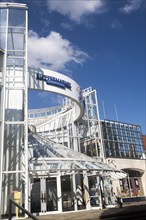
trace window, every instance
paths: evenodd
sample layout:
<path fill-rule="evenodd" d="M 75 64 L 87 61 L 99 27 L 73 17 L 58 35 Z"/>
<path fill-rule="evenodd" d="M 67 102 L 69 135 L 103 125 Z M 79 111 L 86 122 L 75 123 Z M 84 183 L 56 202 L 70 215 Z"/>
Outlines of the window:
<path fill-rule="evenodd" d="M 134 179 L 135 183 L 136 189 L 139 189 L 139 184 L 138 179 Z"/>

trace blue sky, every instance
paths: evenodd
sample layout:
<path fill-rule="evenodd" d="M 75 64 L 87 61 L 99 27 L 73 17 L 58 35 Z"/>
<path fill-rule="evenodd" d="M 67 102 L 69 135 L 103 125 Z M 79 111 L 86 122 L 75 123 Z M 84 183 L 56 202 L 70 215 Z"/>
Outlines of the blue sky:
<path fill-rule="evenodd" d="M 146 49 L 145 45 L 146 33 L 146 1 L 144 0 L 53 0 L 18 0 L 12 2 L 27 3 L 29 8 L 29 36 L 28 40 L 29 54 L 29 64 L 40 67 L 56 70 L 73 78 L 80 85 L 82 89 L 92 86 L 92 88 L 97 90 L 101 118 L 104 119 L 103 108 L 103 103 L 107 119 L 116 120 L 115 105 L 117 109 L 119 121 L 142 125 L 142 130 L 146 135 L 146 82 L 145 69 Z M 50 94 L 31 91 L 29 94 L 29 108 L 35 108 L 46 107 L 59 104 L 61 100 L 59 96 Z"/>

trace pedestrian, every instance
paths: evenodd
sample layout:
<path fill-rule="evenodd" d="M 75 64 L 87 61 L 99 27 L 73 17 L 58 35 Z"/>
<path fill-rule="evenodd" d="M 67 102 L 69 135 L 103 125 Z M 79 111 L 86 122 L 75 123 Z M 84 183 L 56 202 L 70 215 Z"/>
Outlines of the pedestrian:
<path fill-rule="evenodd" d="M 123 204 L 123 199 L 122 201 L 121 193 L 118 187 L 117 188 L 116 196 L 118 205 L 119 208 L 122 208 Z"/>
<path fill-rule="evenodd" d="M 102 207 L 103 209 L 106 208 L 105 198 L 103 192 L 101 196 Z"/>
<path fill-rule="evenodd" d="M 115 192 L 113 194 L 113 205 L 116 205 L 117 201 L 117 198 Z"/>

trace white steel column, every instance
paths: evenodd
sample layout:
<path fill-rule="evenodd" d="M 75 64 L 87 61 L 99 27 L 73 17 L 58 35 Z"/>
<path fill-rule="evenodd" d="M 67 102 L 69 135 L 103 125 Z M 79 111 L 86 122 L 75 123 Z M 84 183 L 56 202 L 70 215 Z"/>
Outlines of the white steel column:
<path fill-rule="evenodd" d="M 102 137 L 101 124 L 99 110 L 97 96 L 96 89 L 95 91 L 95 97 L 97 109 L 98 124 L 99 133 L 98 131 L 99 135 L 100 140 L 99 138 L 100 142 L 100 149 L 101 153 L 100 158 L 101 156 L 103 160 L 105 160 L 104 157 L 105 159 L 105 154 L 103 144 Z"/>
<path fill-rule="evenodd" d="M 97 176 L 97 181 L 98 185 L 97 185 L 99 193 L 99 197 L 100 205 L 101 210 L 103 208 L 102 205 L 102 200 L 101 189 L 101 185 L 100 180 L 101 182 L 100 177 L 101 176 Z"/>
<path fill-rule="evenodd" d="M 84 197 L 86 204 L 86 208 L 87 210 L 91 209 L 90 202 L 89 191 L 89 187 L 87 173 L 86 171 L 83 171 L 83 177 L 84 191 Z"/>
<path fill-rule="evenodd" d="M 7 8 L 7 13 L 6 30 L 5 43 L 4 54 L 4 58 L 2 74 L 2 87 L 1 100 L 1 104 L 0 108 L 1 112 L 1 133 L 0 138 L 1 136 L 0 145 L 0 149 L 1 147 L 0 152 L 1 152 L 0 155 L 1 156 L 0 161 L 0 200 L 2 197 L 2 189 L 3 173 L 2 175 L 3 167 L 2 169 L 3 164 L 3 160 L 4 144 L 4 134 L 5 118 L 5 107 L 6 91 L 6 75 L 7 59 L 7 47 L 8 41 L 7 43 L 8 35 L 8 18 L 9 20 L 8 16 L 9 12 L 8 14 L 8 10 Z M 2 207 L 2 200 L 0 203 L 0 215 L 1 217 Z"/>
<path fill-rule="evenodd" d="M 81 181 L 81 177 L 80 174 L 76 174 L 76 194 L 77 204 L 77 208 L 78 208 L 83 205 L 83 199 L 82 196 L 83 198 L 81 186 L 82 185 Z"/>
<path fill-rule="evenodd" d="M 27 54 L 27 50 L 28 44 L 27 46 L 28 30 L 28 12 L 26 9 L 26 22 L 25 29 L 26 27 L 25 38 L 25 64 L 24 71 L 25 77 L 24 75 L 25 80 L 25 84 L 24 99 L 24 133 L 25 131 L 24 140 L 24 147 L 25 153 L 24 151 L 25 157 L 25 189 L 25 207 L 28 211 L 29 207 L 28 199 L 29 191 L 29 185 L 28 164 L 28 63 Z"/>
<path fill-rule="evenodd" d="M 72 175 L 72 179 L 73 193 L 72 191 L 73 195 L 74 207 L 75 212 L 76 210 L 77 212 L 77 203 L 76 190 L 76 175 L 74 171 Z"/>
<path fill-rule="evenodd" d="M 46 207 L 47 209 L 46 204 L 46 178 L 40 178 L 40 191 L 41 197 L 40 195 L 41 199 L 40 197 L 41 201 L 41 212 L 43 212 L 41 213 L 46 212 Z"/>
<path fill-rule="evenodd" d="M 61 177 L 60 173 L 58 173 L 57 180 L 57 190 L 58 204 L 58 211 L 61 212 L 62 212 L 62 198 L 61 185 Z"/>
<path fill-rule="evenodd" d="M 77 133 L 77 127 L 76 123 L 72 122 L 72 129 L 73 135 L 72 133 L 73 139 L 73 143 L 75 152 L 76 151 L 78 151 L 78 146 Z"/>

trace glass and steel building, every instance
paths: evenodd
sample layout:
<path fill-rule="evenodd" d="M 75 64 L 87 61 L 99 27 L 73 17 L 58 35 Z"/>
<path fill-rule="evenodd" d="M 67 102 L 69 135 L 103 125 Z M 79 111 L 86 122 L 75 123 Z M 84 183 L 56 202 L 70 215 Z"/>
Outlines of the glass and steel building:
<path fill-rule="evenodd" d="M 105 152 L 105 157 L 127 158 L 129 158 L 138 159 L 143 158 L 143 152 L 144 152 L 142 140 L 142 134 L 141 127 L 138 125 L 131 124 L 114 121 L 106 120 L 105 120 L 101 122 L 102 126 L 103 137 L 103 141 Z"/>
<path fill-rule="evenodd" d="M 77 211 L 83 209 L 102 208 L 103 199 L 108 207 L 114 204 L 113 195 L 114 187 L 117 186 L 121 187 L 128 173 L 130 178 L 131 173 L 140 171 L 142 186 L 146 185 L 144 180 L 146 173 L 142 163 L 143 159 L 143 150 L 140 136 L 141 131 L 139 126 L 109 121 L 101 121 L 100 118 L 96 90 L 91 87 L 82 90 L 76 81 L 60 73 L 36 67 L 28 67 L 27 62 L 27 33 L 28 29 L 27 12 L 27 5 L 14 3 L 0 3 L 0 12 L 1 16 L 0 25 L 0 126 L 0 196 L 1 200 L 0 207 L 0 211 L 2 215 L 8 215 L 9 197 L 15 197 L 18 192 L 20 196 L 19 201 L 20 205 L 24 207 L 33 213 L 48 213 L 52 212 L 56 213 L 64 211 Z M 28 109 L 28 94 L 29 90 L 36 90 L 56 93 L 63 96 L 62 105 L 40 109 Z M 134 161 L 133 164 L 124 163 L 124 167 L 118 162 L 124 159 L 127 161 Z M 117 166 L 113 166 L 111 162 L 114 157 Z M 146 190 L 143 186 L 143 192 L 141 195 L 146 195 Z M 135 184 L 140 187 L 140 182 L 137 183 L 135 178 Z M 134 190 L 131 179 L 130 188 Z M 129 166 L 133 168 L 129 174 Z M 137 173 L 132 174 L 136 177 Z"/>
<path fill-rule="evenodd" d="M 72 79 L 60 73 L 36 67 L 28 67 L 27 62 L 27 38 L 28 24 L 27 5 L 23 4 L 2 2 L 0 5 L 0 12 L 1 16 L 0 25 L 0 123 L 0 196 L 1 200 L 0 207 L 0 211 L 3 216 L 8 214 L 9 197 L 17 198 L 21 206 L 33 213 L 56 212 L 60 212 L 68 210 L 75 210 L 97 208 L 102 207 L 102 197 L 105 196 L 105 199 L 112 196 L 111 185 L 112 179 L 119 179 L 126 176 L 125 172 L 110 166 L 103 161 L 103 152 L 101 142 L 101 132 L 99 120 L 99 115 L 97 102 L 96 91 L 91 88 L 82 91 L 77 83 Z M 28 113 L 28 90 L 31 89 L 57 93 L 64 96 L 63 106 L 45 109 L 31 110 Z M 86 153 L 91 156 L 96 156 L 96 159 L 81 153 Z M 107 205 L 112 203 L 112 200 L 107 200 Z M 92 149 L 90 154 L 90 145 L 92 142 Z"/>
<path fill-rule="evenodd" d="M 103 120 L 105 121 L 101 121 L 102 132 L 103 142 L 103 146 L 105 154 L 105 157 L 108 162 L 113 164 L 114 166 L 122 168 L 128 175 L 127 178 L 120 180 L 120 187 L 122 194 L 123 198 L 126 198 L 128 201 L 130 198 L 137 199 L 137 195 L 140 199 L 144 198 L 145 192 L 144 194 L 145 188 L 145 175 L 146 163 L 144 151 L 144 147 L 142 139 L 142 131 L 140 126 L 135 124 L 122 123 L 122 122 L 107 120 Z"/>

